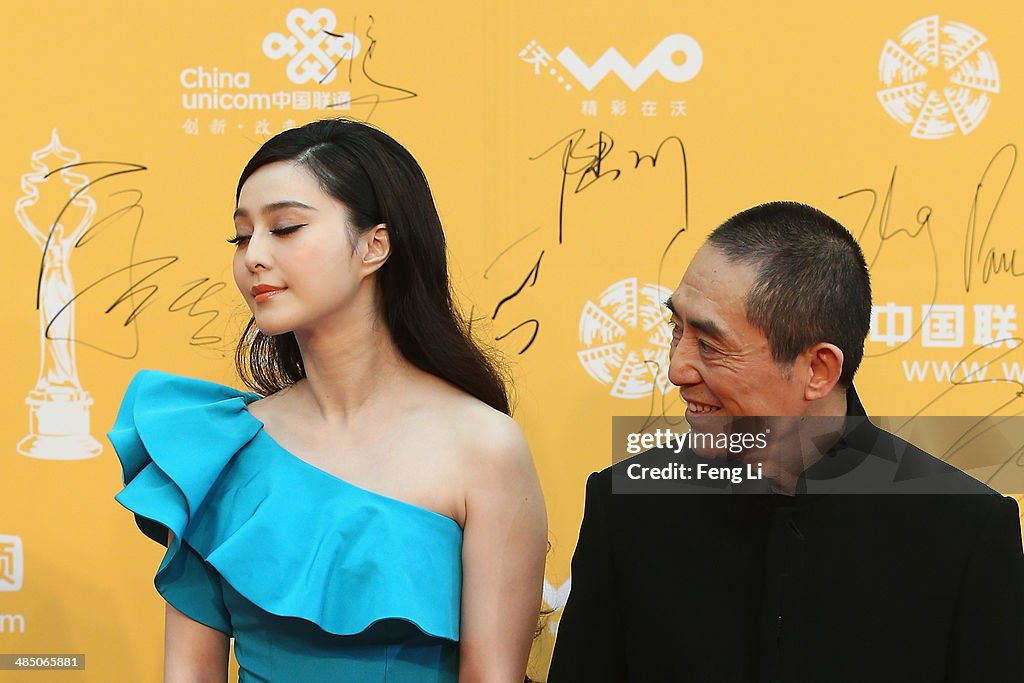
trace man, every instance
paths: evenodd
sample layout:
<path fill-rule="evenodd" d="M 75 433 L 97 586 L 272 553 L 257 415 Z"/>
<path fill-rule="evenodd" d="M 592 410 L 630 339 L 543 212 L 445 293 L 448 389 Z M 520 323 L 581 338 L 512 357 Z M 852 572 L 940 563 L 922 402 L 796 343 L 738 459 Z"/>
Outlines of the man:
<path fill-rule="evenodd" d="M 628 465 L 666 462 L 672 451 L 651 451 L 590 476 L 579 540 L 572 562 L 572 589 L 560 623 L 548 683 L 694 682 L 1024 682 L 1024 558 L 1016 503 L 869 423 L 853 386 L 870 320 L 870 285 L 864 258 L 855 240 L 841 225 L 815 209 L 796 203 L 771 203 L 745 211 L 717 228 L 697 253 L 668 303 L 674 327 L 669 376 L 686 402 L 691 430 L 721 431 L 727 423 L 768 424 L 759 415 L 782 428 L 766 449 L 750 449 L 739 461 L 760 464 L 771 488 L 765 495 L 703 495 L 693 483 L 675 487 L 693 495 L 630 495 Z M 681 457 L 691 465 L 706 456 L 723 463 L 721 453 L 685 451 Z"/>

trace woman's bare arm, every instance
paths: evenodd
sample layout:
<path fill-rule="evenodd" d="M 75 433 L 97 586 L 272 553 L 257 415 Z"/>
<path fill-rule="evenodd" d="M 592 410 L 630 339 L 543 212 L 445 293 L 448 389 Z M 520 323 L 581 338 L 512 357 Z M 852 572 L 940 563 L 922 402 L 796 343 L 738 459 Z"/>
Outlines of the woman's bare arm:
<path fill-rule="evenodd" d="M 164 683 L 226 683 L 228 659 L 229 639 L 226 634 L 195 621 L 180 612 L 168 603 L 166 607 L 165 632 Z"/>
<path fill-rule="evenodd" d="M 229 645 L 229 638 L 225 633 L 195 621 L 166 603 L 165 619 L 164 683 L 226 683 Z M 170 543 L 172 536 L 169 532 L 168 539 Z"/>
<path fill-rule="evenodd" d="M 521 432 L 511 419 L 500 416 L 493 434 L 488 432 L 487 444 L 471 465 L 467 485 L 463 551 L 463 584 L 459 683 L 522 683 L 539 618 L 547 540 L 547 521 L 542 492 L 532 458 Z"/>

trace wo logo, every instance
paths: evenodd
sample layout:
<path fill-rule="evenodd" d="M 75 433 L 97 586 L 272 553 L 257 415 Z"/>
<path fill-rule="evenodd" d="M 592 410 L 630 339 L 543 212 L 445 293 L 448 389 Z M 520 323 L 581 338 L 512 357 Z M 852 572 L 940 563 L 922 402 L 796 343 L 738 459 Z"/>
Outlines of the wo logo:
<path fill-rule="evenodd" d="M 689 81 L 699 73 L 703 62 L 702 48 L 695 39 L 685 34 L 673 34 L 664 39 L 634 67 L 614 47 L 610 48 L 590 66 L 586 65 L 571 48 L 566 47 L 556 56 L 559 62 L 589 91 L 594 89 L 609 73 L 614 72 L 634 92 L 641 86 L 657 71 L 667 80 L 677 83 Z"/>
<path fill-rule="evenodd" d="M 22 588 L 24 571 L 23 548 L 21 538 L 15 535 L 6 535 L 0 534 L 0 592 L 7 591 L 17 591 Z"/>
<path fill-rule="evenodd" d="M 337 21 L 334 12 L 323 7 L 312 12 L 299 8 L 290 11 L 286 18 L 286 25 L 291 34 L 289 37 L 277 32 L 268 34 L 263 41 L 262 48 L 265 55 L 274 60 L 290 57 L 286 70 L 288 77 L 293 83 L 300 84 L 311 82 L 326 84 L 332 82 L 336 75 L 338 62 L 342 60 L 353 60 L 360 52 L 362 47 L 358 37 L 351 33 L 333 34 Z"/>
<path fill-rule="evenodd" d="M 671 333 L 665 322 L 663 303 L 672 293 L 666 288 L 651 284 L 640 286 L 634 276 L 612 284 L 598 298 L 597 304 L 588 300 L 580 318 L 579 339 L 584 348 L 577 352 L 578 359 L 591 377 L 603 385 L 611 385 L 610 393 L 613 397 L 631 399 L 649 397 L 655 388 L 663 394 L 672 388 L 667 376 Z"/>
<path fill-rule="evenodd" d="M 888 115 L 902 124 L 911 126 L 910 136 L 921 139 L 941 139 L 959 133 L 966 135 L 973 131 L 985 117 L 991 104 L 992 95 L 1000 92 L 1000 80 L 997 65 L 991 53 L 983 47 L 988 39 L 975 29 L 963 23 L 949 21 L 941 23 L 937 14 L 912 23 L 900 35 L 897 42 L 888 39 L 883 49 L 879 65 L 880 80 L 885 87 L 876 93 Z"/>

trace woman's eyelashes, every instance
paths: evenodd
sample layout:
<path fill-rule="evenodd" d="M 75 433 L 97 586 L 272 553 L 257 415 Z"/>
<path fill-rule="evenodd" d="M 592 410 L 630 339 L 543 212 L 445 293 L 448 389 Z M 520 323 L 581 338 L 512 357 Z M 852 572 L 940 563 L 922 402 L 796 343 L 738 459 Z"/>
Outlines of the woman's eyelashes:
<path fill-rule="evenodd" d="M 285 236 L 293 233 L 308 224 L 294 224 L 271 229 L 269 232 L 274 235 L 279 236 Z M 227 242 L 235 245 L 239 245 L 245 243 L 251 238 L 251 234 L 239 234 L 227 239 Z"/>
<path fill-rule="evenodd" d="M 271 233 L 277 235 L 287 235 L 293 233 L 299 229 L 305 226 L 307 224 L 296 224 L 281 227 L 270 230 Z"/>

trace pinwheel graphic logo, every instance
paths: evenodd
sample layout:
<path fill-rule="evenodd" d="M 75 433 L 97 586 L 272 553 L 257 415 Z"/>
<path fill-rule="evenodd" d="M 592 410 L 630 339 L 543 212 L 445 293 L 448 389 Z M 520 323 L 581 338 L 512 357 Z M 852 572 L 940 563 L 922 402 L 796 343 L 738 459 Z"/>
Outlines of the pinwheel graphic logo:
<path fill-rule="evenodd" d="M 937 14 L 915 21 L 901 33 L 896 41 L 888 40 L 883 48 L 879 65 L 879 76 L 884 87 L 878 90 L 877 95 L 883 107 L 892 118 L 911 129 L 909 134 L 915 138 L 930 140 L 971 133 L 986 116 L 994 95 L 1000 92 L 1000 79 L 996 61 L 987 47 L 987 38 L 977 30 L 963 23 L 941 20 Z"/>

